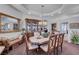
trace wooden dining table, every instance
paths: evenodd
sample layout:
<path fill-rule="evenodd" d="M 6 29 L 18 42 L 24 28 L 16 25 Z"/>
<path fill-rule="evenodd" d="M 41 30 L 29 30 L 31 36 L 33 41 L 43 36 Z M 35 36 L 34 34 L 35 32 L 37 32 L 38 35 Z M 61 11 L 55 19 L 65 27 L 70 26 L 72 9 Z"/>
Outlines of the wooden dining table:
<path fill-rule="evenodd" d="M 0 54 L 2 54 L 3 50 L 4 52 L 5 47 L 6 46 L 0 46 Z"/>
<path fill-rule="evenodd" d="M 29 38 L 29 39 L 31 43 L 39 46 L 40 45 L 42 45 L 48 42 L 49 41 L 49 37 L 45 38 L 41 36 L 36 37 L 34 36 L 32 37 Z"/>

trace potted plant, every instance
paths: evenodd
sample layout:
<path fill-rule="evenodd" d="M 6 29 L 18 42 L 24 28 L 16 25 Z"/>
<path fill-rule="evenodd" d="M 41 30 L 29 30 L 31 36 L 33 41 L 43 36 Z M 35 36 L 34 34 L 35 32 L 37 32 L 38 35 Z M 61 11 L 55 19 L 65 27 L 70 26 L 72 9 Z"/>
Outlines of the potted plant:
<path fill-rule="evenodd" d="M 73 33 L 72 37 L 71 41 L 72 39 L 72 43 L 77 44 L 79 44 L 79 35 L 77 33 Z"/>

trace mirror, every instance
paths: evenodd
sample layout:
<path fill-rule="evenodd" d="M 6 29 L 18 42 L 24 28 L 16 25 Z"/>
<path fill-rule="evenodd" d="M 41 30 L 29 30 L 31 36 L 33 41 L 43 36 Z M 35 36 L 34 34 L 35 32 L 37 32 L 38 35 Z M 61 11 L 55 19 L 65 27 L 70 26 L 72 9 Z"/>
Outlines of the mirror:
<path fill-rule="evenodd" d="M 8 32 L 14 32 L 19 31 L 19 28 L 20 20 L 15 18 L 16 17 L 9 16 L 5 14 L 4 15 L 0 15 L 0 32 L 5 32 L 3 33 Z"/>

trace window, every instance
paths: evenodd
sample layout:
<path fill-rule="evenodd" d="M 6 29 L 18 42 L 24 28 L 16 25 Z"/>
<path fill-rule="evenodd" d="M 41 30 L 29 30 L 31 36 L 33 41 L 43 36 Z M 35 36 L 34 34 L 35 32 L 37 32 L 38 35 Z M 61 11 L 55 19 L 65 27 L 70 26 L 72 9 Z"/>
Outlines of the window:
<path fill-rule="evenodd" d="M 68 22 L 63 22 L 65 23 L 61 23 L 60 28 L 61 32 L 68 33 Z"/>

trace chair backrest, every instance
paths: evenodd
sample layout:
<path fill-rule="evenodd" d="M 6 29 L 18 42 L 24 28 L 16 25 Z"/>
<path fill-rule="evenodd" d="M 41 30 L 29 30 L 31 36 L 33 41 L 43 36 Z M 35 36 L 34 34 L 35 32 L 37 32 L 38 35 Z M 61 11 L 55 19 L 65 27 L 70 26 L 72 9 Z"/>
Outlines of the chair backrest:
<path fill-rule="evenodd" d="M 48 47 L 48 51 L 49 53 L 56 47 L 58 47 L 60 42 L 61 42 L 61 45 L 63 43 L 64 35 L 64 33 L 60 33 L 62 34 L 54 34 L 49 37 Z"/>
<path fill-rule="evenodd" d="M 27 33 L 26 32 L 24 36 L 28 38 L 27 39 L 29 42 L 30 40 L 29 41 L 30 36 L 28 32 Z"/>
<path fill-rule="evenodd" d="M 64 33 L 60 33 L 59 36 L 59 41 L 62 45 L 63 43 L 65 33 L 64 35 Z"/>
<path fill-rule="evenodd" d="M 24 37 L 24 38 L 26 46 L 26 50 L 28 50 L 28 38 L 25 34 Z"/>
<path fill-rule="evenodd" d="M 55 49 L 57 39 L 57 35 L 52 35 L 51 37 L 50 35 L 48 46 L 48 50 L 49 52 L 53 50 L 54 47 Z"/>
<path fill-rule="evenodd" d="M 27 36 L 30 37 L 34 36 L 34 32 L 26 32 Z"/>

